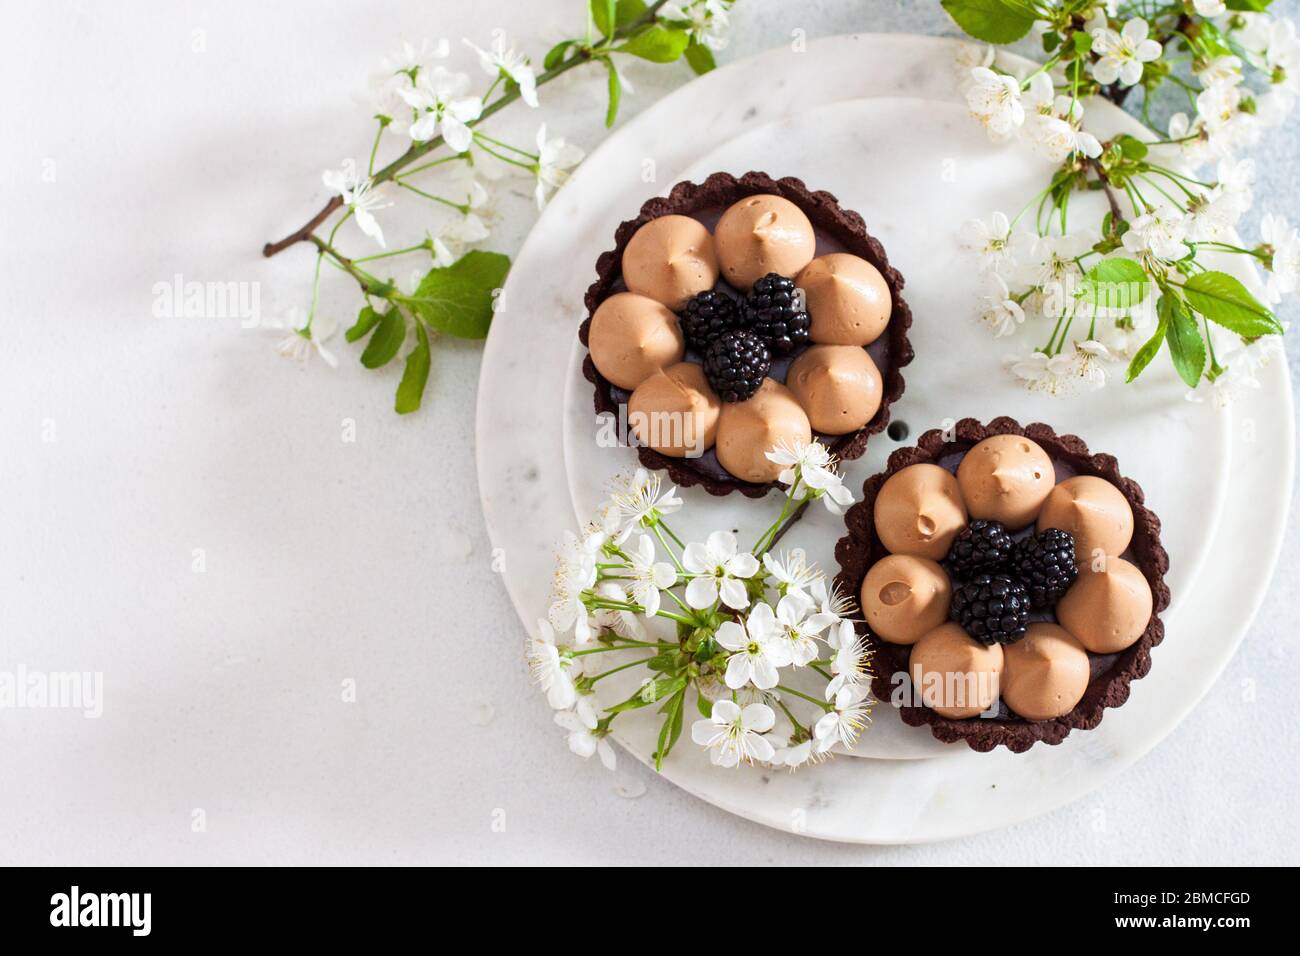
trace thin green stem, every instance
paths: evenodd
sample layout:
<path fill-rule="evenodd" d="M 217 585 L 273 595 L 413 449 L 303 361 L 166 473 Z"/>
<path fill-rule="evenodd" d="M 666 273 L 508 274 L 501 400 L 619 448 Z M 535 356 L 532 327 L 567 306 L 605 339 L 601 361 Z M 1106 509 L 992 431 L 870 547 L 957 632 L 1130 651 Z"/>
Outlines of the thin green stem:
<path fill-rule="evenodd" d="M 398 180 L 396 185 L 429 200 L 442 204 L 458 211 L 463 214 L 467 211 L 467 207 L 463 204 L 457 203 L 449 199 L 426 192 L 406 182 Z"/>
<path fill-rule="evenodd" d="M 615 667 L 598 674 L 584 679 L 589 684 L 593 684 L 603 678 L 618 672 L 635 667 L 644 665 L 647 661 L 652 660 L 655 655 L 651 655 L 650 657 L 640 658 Z"/>
<path fill-rule="evenodd" d="M 367 176 L 373 176 L 376 157 L 385 126 L 385 122 L 379 121 L 376 133 L 369 156 L 368 169 Z"/>
<path fill-rule="evenodd" d="M 665 537 L 661 528 L 661 522 L 656 522 L 651 527 L 652 532 L 671 559 L 678 572 L 684 574 L 686 570 L 679 559 L 677 554 L 669 544 Z"/>
<path fill-rule="evenodd" d="M 485 141 L 494 145 L 511 151 L 536 162 L 539 158 L 536 154 L 510 144 L 477 131 L 474 135 L 476 140 Z"/>
<path fill-rule="evenodd" d="M 808 695 L 783 685 L 777 685 L 775 689 L 780 692 L 790 694 L 820 707 L 827 712 L 833 710 L 833 706 Z"/>
<path fill-rule="evenodd" d="M 428 243 L 421 243 L 416 245 L 400 249 L 383 252 L 353 259 L 353 263 L 359 263 L 395 257 L 423 250 L 428 251 Z"/>
<path fill-rule="evenodd" d="M 421 165 L 413 169 L 407 170 L 394 177 L 395 180 L 412 176 L 438 166 L 457 161 L 469 161 L 469 153 L 460 153 L 454 155 L 441 158 Z"/>

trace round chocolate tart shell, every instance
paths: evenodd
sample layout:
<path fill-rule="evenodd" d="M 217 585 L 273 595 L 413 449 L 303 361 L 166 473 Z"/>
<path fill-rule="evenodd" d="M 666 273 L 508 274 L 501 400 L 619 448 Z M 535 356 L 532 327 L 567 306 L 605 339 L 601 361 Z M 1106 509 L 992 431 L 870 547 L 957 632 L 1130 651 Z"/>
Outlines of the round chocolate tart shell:
<path fill-rule="evenodd" d="M 1024 426 L 1009 417 L 998 417 L 986 425 L 969 418 L 957 422 L 948 441 L 939 429 L 924 432 L 916 446 L 897 450 L 890 457 L 885 471 L 866 480 L 861 501 L 850 508 L 845 517 L 848 533 L 838 541 L 835 552 L 840 570 L 835 582 L 848 594 L 857 596 L 867 571 L 888 552 L 877 536 L 873 518 L 876 498 L 886 479 L 911 464 L 933 463 L 952 471 L 968 449 L 989 436 L 1008 434 L 1026 437 L 1038 443 L 1051 458 L 1060 479 L 1074 475 L 1093 475 L 1109 481 L 1124 495 L 1134 514 L 1134 534 L 1125 557 L 1138 567 L 1152 589 L 1153 615 L 1136 643 L 1115 654 L 1089 654 L 1091 676 L 1083 697 L 1070 713 L 1057 718 L 1030 722 L 1013 713 L 1000 700 L 998 716 L 957 720 L 944 717 L 924 706 L 907 704 L 898 709 L 903 722 L 913 727 L 928 724 L 934 737 L 945 743 L 964 741 L 975 751 L 988 752 L 1001 745 L 1018 754 L 1037 743 L 1058 744 L 1073 730 L 1093 729 L 1101 722 L 1105 709 L 1122 706 L 1129 697 L 1131 682 L 1145 676 L 1151 668 L 1151 649 L 1162 641 L 1165 629 L 1158 615 L 1169 605 L 1170 593 L 1164 579 L 1169 558 L 1161 543 L 1159 518 L 1145 507 L 1141 486 L 1121 474 L 1115 457 L 1091 452 L 1078 436 L 1060 435 L 1041 422 Z M 873 649 L 876 663 L 873 692 L 880 701 L 888 703 L 894 690 L 893 674 L 907 672 L 910 646 L 891 644 L 877 637 L 863 621 L 856 624 Z"/>
<path fill-rule="evenodd" d="M 844 251 L 862 257 L 878 269 L 891 292 L 892 312 L 885 334 L 866 348 L 881 372 L 883 387 L 880 407 L 870 421 L 859 430 L 839 436 L 815 435 L 840 459 L 857 459 L 864 453 L 869 437 L 884 430 L 890 422 L 890 406 L 902 396 L 905 386 L 901 369 L 912 361 L 914 354 L 907 336 L 913 317 L 901 294 L 904 278 L 891 266 L 880 242 L 868 234 L 861 215 L 842 208 L 831 193 L 811 190 L 797 178 L 775 179 L 763 172 L 751 172 L 739 177 L 715 172 L 701 183 L 680 182 L 666 196 L 645 201 L 637 218 L 623 222 L 615 232 L 615 248 L 600 255 L 596 264 L 597 278 L 584 296 L 588 314 L 578 333 L 583 346 L 587 346 L 592 314 L 607 297 L 625 289 L 620 271 L 623 251 L 638 229 L 652 220 L 667 215 L 686 215 L 701 221 L 712 230 L 724 210 L 741 199 L 756 194 L 776 194 L 794 203 L 809 217 L 817 237 L 817 255 Z M 752 498 L 761 497 L 780 485 L 747 482 L 730 475 L 718 462 L 713 450 L 698 458 L 671 458 L 648 447 L 637 447 L 640 462 L 649 469 L 666 470 L 678 486 L 701 486 L 714 496 L 738 492 Z M 599 373 L 589 353 L 582 364 L 585 377 L 593 383 L 595 412 L 616 414 L 631 393 L 613 385 Z M 774 362 L 771 377 L 783 382 L 789 364 L 803 349 Z M 686 361 L 700 361 L 700 356 L 688 351 Z M 721 278 L 717 288 L 731 289 Z"/>

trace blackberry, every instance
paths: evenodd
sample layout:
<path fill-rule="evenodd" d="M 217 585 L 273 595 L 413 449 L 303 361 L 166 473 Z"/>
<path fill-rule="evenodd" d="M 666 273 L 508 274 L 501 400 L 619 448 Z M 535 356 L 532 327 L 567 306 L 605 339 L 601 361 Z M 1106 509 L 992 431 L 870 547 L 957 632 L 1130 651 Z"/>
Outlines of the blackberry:
<path fill-rule="evenodd" d="M 802 297 L 797 291 L 794 281 L 777 273 L 770 273 L 754 283 L 744 306 L 745 325 L 754 333 L 767 341 L 775 354 L 787 354 L 810 342 L 810 319 L 803 307 Z"/>
<path fill-rule="evenodd" d="M 964 576 L 980 571 L 987 572 L 1003 568 L 1011 557 L 1014 542 L 1002 522 L 976 519 L 972 521 L 954 540 L 946 560 L 951 571 L 957 575 Z"/>
<path fill-rule="evenodd" d="M 1039 534 L 1028 537 L 1016 543 L 1009 566 L 1025 585 L 1034 608 L 1044 608 L 1054 605 L 1077 579 L 1078 571 L 1075 560 L 1074 540 L 1070 533 L 1059 529 L 1048 529 Z"/>
<path fill-rule="evenodd" d="M 1025 636 L 1030 606 L 1029 594 L 1022 583 L 1004 574 L 983 574 L 962 582 L 954 582 L 949 615 L 974 639 L 984 644 L 1008 644 L 1019 640 Z"/>
<path fill-rule="evenodd" d="M 765 342 L 754 334 L 744 331 L 732 331 L 721 334 L 708 346 L 703 362 L 704 373 L 710 385 L 724 402 L 734 403 L 748 399 L 758 390 L 771 367 L 771 355 Z"/>
<path fill-rule="evenodd" d="M 743 317 L 741 309 L 736 300 L 717 290 L 706 290 L 694 296 L 679 315 L 680 322 L 688 347 L 702 354 L 709 344 L 722 333 L 743 328 Z"/>

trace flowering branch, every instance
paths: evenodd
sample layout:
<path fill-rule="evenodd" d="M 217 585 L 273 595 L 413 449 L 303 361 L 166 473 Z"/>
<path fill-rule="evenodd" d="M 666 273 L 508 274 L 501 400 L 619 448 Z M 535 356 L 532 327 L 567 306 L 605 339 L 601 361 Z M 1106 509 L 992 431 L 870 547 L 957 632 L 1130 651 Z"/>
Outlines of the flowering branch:
<path fill-rule="evenodd" d="M 499 305 L 499 293 L 510 263 L 504 255 L 471 248 L 489 237 L 490 197 L 483 181 L 511 171 L 532 177 L 539 209 L 583 157 L 583 151 L 539 127 L 535 146 L 513 145 L 483 131 L 485 121 L 519 100 L 536 109 L 538 89 L 583 64 L 600 63 L 608 73 L 607 126 L 615 120 L 625 84 L 616 59 L 629 56 L 663 64 L 685 59 L 697 73 L 712 69 L 733 0 L 587 0 L 585 34 L 556 44 L 544 57 L 541 72 L 497 29 L 487 50 L 466 41 L 490 82 L 482 96 L 469 95 L 471 79 L 436 62 L 450 56 L 450 43 L 407 45 L 385 60 L 385 68 L 375 81 L 377 127 L 364 170 L 351 159 L 322 177 L 333 195 L 304 225 L 261 249 L 267 258 L 303 242 L 316 250 L 310 308 L 290 323 L 280 351 L 303 359 L 314 349 L 331 364 L 337 364 L 324 345 L 339 327 L 332 319 L 317 320 L 321 266 L 327 263 L 356 282 L 365 301 L 345 336 L 349 342 L 367 340 L 360 360 L 367 368 L 380 368 L 402 355 L 406 361 L 395 405 L 400 414 L 419 408 L 430 367 L 430 343 L 440 332 L 463 338 L 483 338 Z M 445 219 L 417 242 L 389 251 L 376 212 L 393 205 L 395 195 L 409 195 L 431 204 Z M 399 257 L 423 254 L 432 266 L 410 289 L 377 272 Z M 379 253 L 360 255 L 342 252 L 335 237 L 349 219 L 382 249 Z M 406 142 L 401 153 L 376 169 L 386 135 L 401 137 Z"/>
<path fill-rule="evenodd" d="M 657 704 L 663 718 L 655 754 L 658 769 L 681 736 L 688 697 L 693 691 L 700 718 L 691 727 L 691 739 L 710 750 L 713 764 L 728 767 L 757 762 L 790 767 L 825 758 L 836 744 L 851 747 L 869 720 L 869 653 L 848 617 L 853 601 L 835 590 L 798 549 L 777 556 L 774 545 L 815 499 L 840 515 L 853 501 L 826 446 L 813 444 L 774 448 L 767 457 L 784 468 L 778 480 L 787 487 L 780 514 L 749 552 L 740 552 L 733 533 L 717 530 L 704 541 L 682 544 L 665 520 L 684 506 L 673 487 L 663 490 L 659 476 L 641 470 L 619 487 L 581 537 L 569 534 L 558 559 L 554 600 L 528 650 L 529 663 L 575 753 L 587 758 L 596 753 L 611 770 L 616 757 L 606 737 L 619 714 Z M 613 704 L 599 702 L 596 685 L 608 676 L 638 667 L 649 671 L 636 692 Z M 790 686 L 789 681 L 802 669 L 823 679 L 822 697 Z M 611 665 L 604 654 L 647 649 L 656 653 Z M 650 628 L 670 623 L 672 632 L 653 635 Z M 657 560 L 656 541 L 670 561 Z M 664 610 L 665 595 L 679 610 Z M 585 662 L 602 661 L 592 673 Z"/>
<path fill-rule="evenodd" d="M 998 64 L 994 48 L 967 53 L 966 102 L 994 139 L 1022 138 L 1059 165 L 1048 186 L 1012 220 L 997 212 L 989 223 L 971 222 L 962 229 L 966 245 L 979 251 L 989 287 L 981 317 L 997 337 L 1011 335 L 1038 316 L 1047 342 L 1009 363 L 1012 373 L 1032 389 L 1054 392 L 1105 385 L 1107 363 L 1127 359 L 1126 379 L 1133 382 L 1167 344 L 1173 366 L 1198 401 L 1203 382 L 1221 403 L 1239 385 L 1256 386 L 1255 371 L 1279 349 L 1283 324 L 1233 276 L 1207 266 L 1205 253 L 1248 256 L 1269 270 L 1268 297 L 1274 304 L 1300 280 L 1300 234 L 1281 219 L 1265 216 L 1260 243 L 1244 247 L 1235 239 L 1235 225 L 1252 202 L 1253 164 L 1233 154 L 1289 115 L 1300 90 L 1300 46 L 1293 23 L 1264 14 L 1270 0 L 1170 0 L 1163 2 L 1063 0 L 944 0 L 944 7 L 969 34 L 995 44 L 1013 43 L 1035 29 L 1048 60 L 1023 77 Z M 1155 94 L 1168 87 L 1185 96 L 1197 115 L 1174 114 L 1167 136 L 1145 140 L 1124 133 L 1102 143 L 1083 127 L 1084 100 L 1095 95 L 1123 104 L 1133 89 L 1142 89 L 1141 116 L 1146 123 Z M 1095 228 L 1072 229 L 1069 218 L 1073 194 L 1102 191 L 1109 209 Z M 1213 176 L 1188 173 L 1211 160 L 1219 161 Z M 1032 230 L 1016 228 L 1030 208 L 1035 209 Z M 1245 81 L 1262 79 L 1262 91 Z"/>

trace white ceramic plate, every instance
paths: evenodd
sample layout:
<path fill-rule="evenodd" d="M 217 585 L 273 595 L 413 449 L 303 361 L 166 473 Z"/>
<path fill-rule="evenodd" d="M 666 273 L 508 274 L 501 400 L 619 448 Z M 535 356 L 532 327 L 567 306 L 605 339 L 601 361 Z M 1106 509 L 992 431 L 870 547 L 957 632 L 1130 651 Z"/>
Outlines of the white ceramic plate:
<path fill-rule="evenodd" d="M 940 747 L 883 712 L 864 743 L 865 752 L 882 757 L 940 756 L 932 760 L 843 760 L 792 776 L 749 771 L 722 774 L 689 744 L 678 748 L 663 771 L 669 779 L 715 804 L 760 822 L 825 838 L 866 842 L 911 842 L 949 837 L 1012 823 L 1076 798 L 1109 778 L 1160 740 L 1203 694 L 1232 653 L 1263 593 L 1281 537 L 1275 516 L 1285 511 L 1292 459 L 1289 384 L 1281 365 L 1265 371 L 1265 388 L 1235 410 L 1254 419 L 1255 430 L 1236 433 L 1153 378 L 1147 393 L 1125 392 L 1125 418 L 1099 419 L 1090 403 L 1060 403 L 1002 393 L 997 353 L 987 340 L 970 342 L 986 365 L 980 380 L 943 365 L 942 356 L 972 330 L 951 242 L 961 220 L 1006 204 L 990 177 L 993 148 L 969 139 L 967 118 L 942 105 L 921 113 L 904 103 L 836 103 L 837 94 L 951 96 L 954 43 L 925 38 L 858 36 L 818 41 L 803 55 L 777 50 L 728 67 L 663 100 L 617 133 L 589 159 L 536 226 L 512 271 L 505 301 L 530 305 L 499 313 L 484 356 L 478 424 L 480 483 L 490 533 L 506 557 L 506 585 L 526 625 L 544 612 L 554 543 L 612 473 L 633 460 L 625 449 L 590 458 L 590 395 L 572 363 L 583 292 L 617 222 L 631 215 L 652 189 L 627 173 L 647 154 L 657 157 L 660 188 L 722 168 L 797 174 L 862 212 L 909 281 L 906 293 L 916 314 L 917 361 L 907 370 L 908 392 L 895 411 L 917 432 L 947 417 L 1007 413 L 1077 431 L 1096 449 L 1112 452 L 1143 485 L 1166 523 L 1175 600 L 1151 676 L 1135 685 L 1131 701 L 1091 733 L 1074 735 L 1061 747 L 984 755 Z M 920 219 L 897 201 L 903 189 L 876 190 L 837 160 L 836 149 L 858 151 L 867 165 L 905 177 L 926 203 Z M 756 527 L 772 505 L 728 500 L 709 516 L 708 524 Z M 1144 467 L 1150 442 L 1182 461 L 1199 456 L 1192 494 L 1184 496 L 1172 468 Z M 807 521 L 791 539 L 826 552 L 840 532 L 837 520 L 820 516 Z M 655 741 L 648 714 L 626 722 L 618 739 L 642 760 Z M 1198 562 L 1206 553 L 1238 557 L 1215 570 L 1222 590 L 1190 589 Z M 951 158 L 956 177 L 943 203 L 935 200 L 941 178 L 926 178 L 924 162 Z M 881 436 L 852 472 L 856 481 L 878 467 L 893 444 Z M 1214 511 L 1222 502 L 1229 456 L 1251 466 L 1234 468 L 1227 510 L 1211 542 Z M 917 161 L 900 165 L 887 154 L 906 149 Z M 1217 592 L 1243 595 L 1234 607 L 1215 600 Z M 516 398 L 521 391 L 535 398 L 522 415 Z M 927 240 L 944 248 L 941 258 L 927 252 Z M 1256 435 L 1247 446 L 1232 435 Z M 1132 123 L 1116 110 L 1111 122 Z M 827 103 L 811 113 L 805 103 Z"/>
<path fill-rule="evenodd" d="M 1167 578 L 1175 598 L 1187 590 L 1208 549 L 1226 489 L 1229 459 L 1226 417 L 1181 399 L 1186 389 L 1167 361 L 1152 366 L 1140 386 L 1048 401 L 1028 393 L 1000 369 L 998 358 L 1013 345 L 994 341 L 972 318 L 980 292 L 974 256 L 958 248 L 956 225 L 996 209 L 1018 210 L 1051 174 L 1050 166 L 1027 150 L 994 146 L 962 106 L 931 100 L 875 97 L 827 104 L 757 128 L 707 154 L 682 174 L 695 182 L 716 171 L 743 173 L 761 156 L 766 172 L 794 171 L 812 187 L 833 192 L 845 207 L 861 212 L 908 283 L 904 291 L 915 316 L 911 339 L 918 357 L 905 371 L 907 392 L 892 412 L 910 427 L 909 445 L 924 430 L 966 416 L 987 420 L 1005 413 L 1027 421 L 1047 418 L 1055 428 L 1084 436 L 1094 450 L 1116 454 L 1130 477 L 1138 478 L 1157 514 L 1169 513 L 1162 539 L 1175 560 Z M 575 338 L 567 390 L 565 452 L 576 521 L 589 519 L 605 494 L 610 473 L 635 466 L 634 451 L 597 446 L 591 387 L 580 371 L 586 349 Z M 780 508 L 776 494 L 758 504 L 735 494 L 720 502 L 691 488 L 682 519 L 672 522 L 678 535 L 700 541 L 713 528 L 740 528 L 742 541 L 755 540 Z M 889 715 L 854 749 L 854 756 L 901 758 L 947 753 L 925 728 L 909 728 Z M 834 545 L 843 532 L 842 520 L 818 508 L 786 540 L 805 549 L 812 560 L 834 573 Z M 847 486 L 857 490 L 899 444 L 882 435 L 872 440 L 866 456 L 846 466 Z M 960 156 L 960 176 L 951 175 L 953 156 Z M 1104 210 L 1104 199 L 1095 194 L 1084 198 Z M 1040 320 L 1041 341 L 1051 333 L 1046 320 Z"/>

